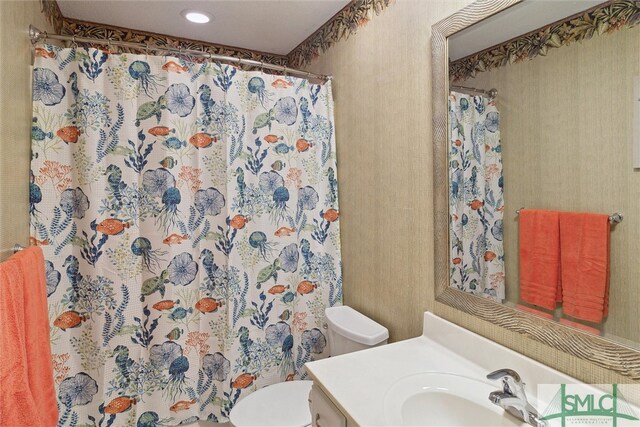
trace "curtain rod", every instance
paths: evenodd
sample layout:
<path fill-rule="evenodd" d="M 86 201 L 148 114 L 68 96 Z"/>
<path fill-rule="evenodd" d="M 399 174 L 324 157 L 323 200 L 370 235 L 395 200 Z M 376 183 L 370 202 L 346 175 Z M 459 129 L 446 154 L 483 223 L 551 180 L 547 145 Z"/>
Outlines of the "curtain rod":
<path fill-rule="evenodd" d="M 149 45 L 140 43 L 128 42 L 105 39 L 81 37 L 73 35 L 51 34 L 40 30 L 31 24 L 29 27 L 29 34 L 32 44 L 49 39 L 68 41 L 76 43 L 85 43 L 98 44 L 127 47 L 147 51 L 152 50 L 173 52 L 179 55 L 187 54 L 193 56 L 203 57 L 207 59 L 233 63 L 240 65 L 247 65 L 263 69 L 264 68 L 282 72 L 286 75 L 288 74 L 308 78 L 319 79 L 325 81 L 331 80 L 333 76 L 316 74 L 301 70 L 294 69 L 279 65 L 267 63 L 259 61 L 209 53 L 192 49 L 175 48 L 167 46 Z"/>
<path fill-rule="evenodd" d="M 456 89 L 470 91 L 487 95 L 492 99 L 496 98 L 498 94 L 498 93 L 497 89 L 493 88 L 487 91 L 487 90 L 471 87 L 453 85 L 452 84 L 451 89 Z"/>

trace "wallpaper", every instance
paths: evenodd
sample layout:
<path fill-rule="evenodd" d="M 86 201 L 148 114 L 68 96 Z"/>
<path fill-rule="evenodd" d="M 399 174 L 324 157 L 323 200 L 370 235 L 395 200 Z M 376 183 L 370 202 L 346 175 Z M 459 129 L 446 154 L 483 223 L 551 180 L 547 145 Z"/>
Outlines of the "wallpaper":
<path fill-rule="evenodd" d="M 39 9 L 39 4 L 35 1 L 0 1 L 0 59 L 4 66 L 0 68 L 0 124 L 0 136 L 0 260 L 6 259 L 13 253 L 12 248 L 17 243 L 26 246 L 29 242 L 29 185 L 31 124 L 32 114 L 31 85 L 31 45 L 25 30 L 29 24 L 36 25 L 44 31 L 53 31 Z"/>
<path fill-rule="evenodd" d="M 467 0 L 405 0 L 397 2 L 347 41 L 342 41 L 310 63 L 308 69 L 314 73 L 333 73 L 336 117 L 337 154 L 341 203 L 341 238 L 343 259 L 344 303 L 362 312 L 389 329 L 391 342 L 419 336 L 422 330 L 422 313 L 427 310 L 496 342 L 579 379 L 593 384 L 629 383 L 628 378 L 543 344 L 524 335 L 484 321 L 435 300 L 433 244 L 433 156 L 431 119 L 432 107 L 431 73 L 432 61 L 430 54 L 415 55 L 415 51 L 429 52 L 431 44 L 431 25 L 472 2 Z M 406 77 L 398 79 L 398 73 L 389 72 L 390 64 L 401 64 Z"/>
<path fill-rule="evenodd" d="M 355 0 L 350 3 L 330 20 L 294 49 L 287 55 L 288 65 L 292 67 L 298 67 L 303 65 L 315 58 L 341 40 L 346 39 L 351 35 L 356 33 L 359 27 L 366 25 L 369 21 L 373 14 L 377 15 L 392 3 L 392 0 Z"/>

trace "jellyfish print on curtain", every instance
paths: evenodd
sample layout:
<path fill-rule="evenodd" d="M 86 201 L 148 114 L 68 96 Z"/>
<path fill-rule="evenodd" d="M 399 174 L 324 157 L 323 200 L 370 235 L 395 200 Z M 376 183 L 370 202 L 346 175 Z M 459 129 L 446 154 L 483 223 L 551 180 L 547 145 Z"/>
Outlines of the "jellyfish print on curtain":
<path fill-rule="evenodd" d="M 44 45 L 49 54 L 36 57 L 33 75 L 32 157 L 30 187 L 31 241 L 45 250 L 52 347 L 61 426 L 176 426 L 203 420 L 225 422 L 235 403 L 256 389 L 280 381 L 305 378 L 304 363 L 328 355 L 324 308 L 340 303 L 342 293 L 337 186 L 331 84 L 315 85 L 306 80 L 239 70 L 230 65 L 188 62 L 182 59 L 128 54 L 111 54 L 95 49 L 62 49 Z"/>
<path fill-rule="evenodd" d="M 494 101 L 481 96 L 474 96 L 453 92 L 449 95 L 449 170 L 450 192 L 449 196 L 450 224 L 450 286 L 460 290 L 500 302 L 505 298 L 505 284 L 503 240 L 503 214 L 504 206 L 502 165 L 499 122 L 499 114 Z"/>

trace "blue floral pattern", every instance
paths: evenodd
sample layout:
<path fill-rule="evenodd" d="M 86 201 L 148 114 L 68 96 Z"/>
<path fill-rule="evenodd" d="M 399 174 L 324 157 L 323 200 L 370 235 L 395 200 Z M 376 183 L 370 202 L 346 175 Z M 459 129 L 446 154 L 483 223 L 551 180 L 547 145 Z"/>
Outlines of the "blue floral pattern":
<path fill-rule="evenodd" d="M 302 333 L 302 345 L 306 348 L 312 353 L 319 354 L 323 352 L 326 345 L 326 339 L 324 334 L 317 328 L 313 328 Z"/>
<path fill-rule="evenodd" d="M 216 189 L 211 187 L 205 190 L 198 190 L 194 197 L 194 205 L 198 211 L 206 215 L 210 215 L 215 216 L 220 214 L 225 204 L 224 196 Z"/>
<path fill-rule="evenodd" d="M 296 243 L 292 243 L 281 250 L 279 257 L 279 260 L 281 269 L 286 272 L 294 272 L 298 269 L 299 256 L 299 252 L 298 247 Z"/>
<path fill-rule="evenodd" d="M 46 281 L 47 297 L 54 293 L 61 279 L 61 274 L 55 270 L 52 262 L 47 260 L 45 263 L 45 273 Z"/>
<path fill-rule="evenodd" d="M 317 192 L 313 187 L 307 186 L 308 187 L 300 188 L 298 198 L 300 207 L 305 210 L 314 210 L 319 200 L 319 197 Z"/>
<path fill-rule="evenodd" d="M 67 189 L 63 191 L 60 197 L 60 205 L 64 211 L 71 215 L 75 218 L 80 219 L 84 218 L 86 210 L 88 209 L 90 204 L 88 198 L 84 193 L 82 189 L 78 187 L 75 189 Z"/>
<path fill-rule="evenodd" d="M 207 376 L 217 381 L 226 381 L 230 372 L 230 361 L 224 357 L 221 353 L 217 352 L 214 354 L 208 354 L 203 357 L 203 368 Z"/>
<path fill-rule="evenodd" d="M 171 113 L 176 114 L 181 117 L 186 117 L 191 113 L 195 105 L 195 98 L 191 95 L 188 87 L 182 83 L 176 83 L 178 84 L 173 84 L 166 90 L 165 96 L 167 103 L 167 108 Z"/>
<path fill-rule="evenodd" d="M 194 281 L 198 271 L 198 264 L 194 262 L 191 254 L 185 252 L 178 255 L 176 255 L 170 263 L 167 269 L 169 279 L 174 285 L 185 286 Z"/>
<path fill-rule="evenodd" d="M 504 207 L 502 164 L 499 123 L 499 114 L 493 101 L 481 96 L 474 97 L 460 93 L 452 92 L 449 97 L 449 116 L 450 120 L 449 137 L 450 142 L 449 157 L 450 189 L 450 286 L 465 292 L 472 293 L 501 303 L 505 297 L 504 251 L 502 241 L 503 213 Z"/>
<path fill-rule="evenodd" d="M 64 86 L 59 83 L 58 77 L 54 71 L 46 68 L 34 68 L 33 75 L 33 101 L 36 102 L 40 101 L 47 106 L 51 106 L 59 104 L 65 96 L 66 90 Z"/>
<path fill-rule="evenodd" d="M 182 348 L 176 342 L 168 341 L 160 345 L 155 345 L 151 347 L 149 359 L 153 366 L 160 370 L 168 369 L 173 362 L 179 357 L 183 355 Z"/>
<path fill-rule="evenodd" d="M 58 397 L 60 401 L 64 406 L 69 407 L 80 405 L 86 405 L 91 402 L 98 390 L 96 381 L 87 374 L 82 372 L 81 372 L 71 377 L 67 377 L 58 387 Z"/>
<path fill-rule="evenodd" d="M 35 58 L 30 193 L 31 237 L 45 252 L 54 371 L 60 409 L 59 426 L 178 426 L 202 420 L 225 423 L 233 406 L 250 392 L 278 381 L 307 378 L 304 363 L 328 355 L 324 308 L 341 303 L 342 289 L 334 128 L 331 83 L 316 85 L 303 79 L 241 71 L 229 65 L 192 63 L 176 58 L 109 53 L 94 49 L 46 47 L 56 55 Z"/>
<path fill-rule="evenodd" d="M 298 110 L 295 99 L 292 97 L 285 97 L 278 100 L 275 105 L 273 110 L 274 112 L 274 117 L 277 122 L 283 124 L 290 126 L 294 124 L 297 118 Z"/>
<path fill-rule="evenodd" d="M 143 173 L 143 190 L 149 195 L 153 197 L 161 197 L 170 188 L 175 187 L 175 177 L 167 170 L 163 168 L 159 168 L 154 170 L 148 170 Z"/>

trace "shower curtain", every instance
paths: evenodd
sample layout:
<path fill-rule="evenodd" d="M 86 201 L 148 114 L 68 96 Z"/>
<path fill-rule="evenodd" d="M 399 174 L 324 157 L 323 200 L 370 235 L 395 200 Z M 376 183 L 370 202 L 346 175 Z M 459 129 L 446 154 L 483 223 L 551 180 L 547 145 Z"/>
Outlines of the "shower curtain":
<path fill-rule="evenodd" d="M 500 302 L 505 298 L 505 284 L 503 238 L 503 213 L 504 207 L 502 165 L 499 123 L 499 114 L 494 101 L 481 96 L 474 96 L 453 92 L 449 95 L 449 173 L 450 189 L 449 202 L 451 287 Z"/>
<path fill-rule="evenodd" d="M 45 253 L 55 380 L 60 410 L 59 426 L 176 426 L 202 420 L 225 422 L 234 403 L 256 389 L 275 382 L 305 378 L 304 363 L 328 354 L 324 308 L 340 303 L 342 292 L 337 189 L 331 84 L 317 85 L 302 79 L 239 70 L 231 65 L 188 62 L 179 58 L 109 53 L 100 49 L 41 47 L 33 70 L 32 158 L 30 188 L 31 244 L 41 245 Z"/>

